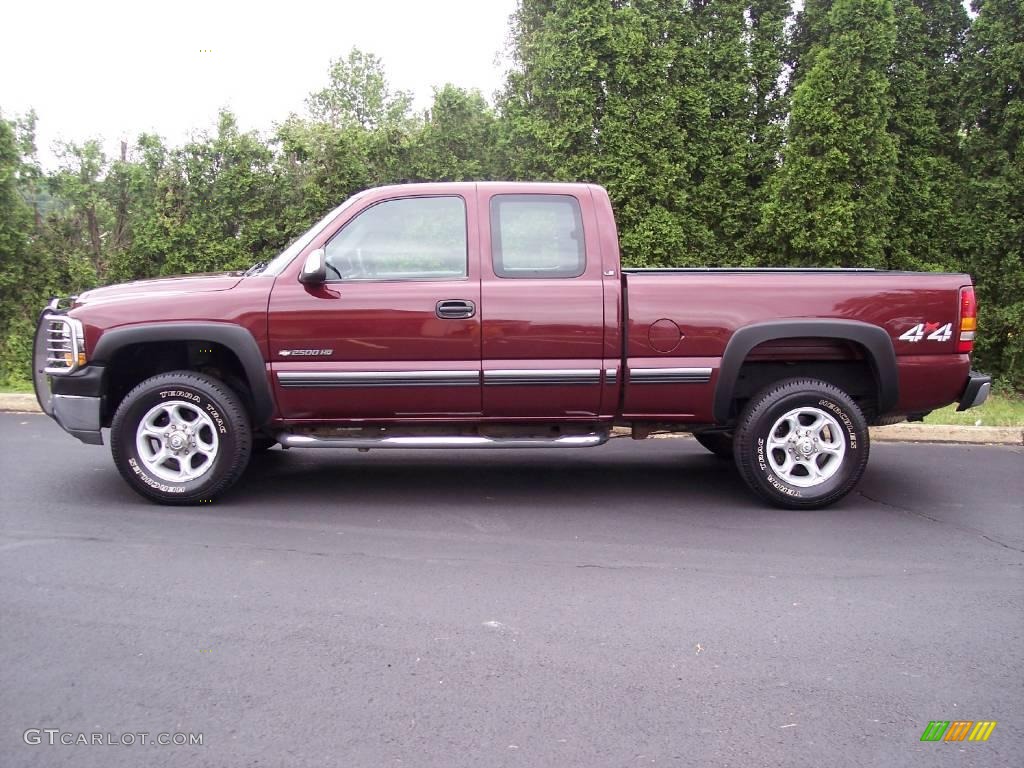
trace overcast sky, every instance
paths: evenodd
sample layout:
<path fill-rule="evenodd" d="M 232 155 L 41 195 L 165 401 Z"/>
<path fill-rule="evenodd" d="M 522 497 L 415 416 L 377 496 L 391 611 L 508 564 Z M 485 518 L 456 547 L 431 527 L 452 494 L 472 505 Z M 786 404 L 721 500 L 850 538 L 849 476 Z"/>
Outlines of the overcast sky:
<path fill-rule="evenodd" d="M 7 118 L 35 107 L 39 117 L 37 143 L 45 166 L 55 163 L 50 148 L 57 137 L 78 140 L 100 136 L 112 147 L 122 138 L 134 139 L 141 131 L 157 132 L 173 143 L 181 143 L 193 130 L 213 126 L 218 108 L 225 106 L 236 112 L 243 128 L 267 129 L 293 111 L 302 112 L 306 94 L 326 84 L 329 62 L 356 46 L 382 58 L 393 87 L 414 91 L 418 109 L 429 105 L 433 87 L 448 82 L 479 89 L 489 98 L 502 83 L 503 65 L 495 61 L 504 49 L 508 20 L 516 0 L 291 0 L 232 2 L 225 0 L 155 2 L 144 0 L 24 0 L 3 4 L 4 31 L 0 40 L 0 109 Z"/>

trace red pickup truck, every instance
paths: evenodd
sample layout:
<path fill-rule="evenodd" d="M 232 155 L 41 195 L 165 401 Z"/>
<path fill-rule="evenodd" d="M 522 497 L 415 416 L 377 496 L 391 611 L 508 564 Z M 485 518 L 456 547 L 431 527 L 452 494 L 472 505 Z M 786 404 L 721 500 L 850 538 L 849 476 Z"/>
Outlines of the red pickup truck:
<path fill-rule="evenodd" d="M 838 500 L 856 486 L 869 456 L 868 425 L 915 418 L 955 401 L 962 410 L 985 401 L 991 379 L 970 369 L 977 310 L 969 275 L 843 269 L 623 269 L 609 196 L 595 184 L 441 183 L 375 188 L 351 197 L 270 262 L 242 272 L 141 281 L 91 290 L 68 301 L 54 300 L 40 315 L 34 353 L 36 394 L 43 410 L 83 443 L 102 444 L 102 428 L 109 427 L 114 463 L 130 486 L 149 500 L 174 504 L 205 502 L 230 487 L 244 471 L 252 452 L 272 447 L 407 448 L 595 447 L 608 440 L 616 426 L 631 427 L 634 440 L 658 430 L 687 431 L 713 453 L 733 459 L 743 480 L 761 499 L 788 508 L 817 508 Z"/>

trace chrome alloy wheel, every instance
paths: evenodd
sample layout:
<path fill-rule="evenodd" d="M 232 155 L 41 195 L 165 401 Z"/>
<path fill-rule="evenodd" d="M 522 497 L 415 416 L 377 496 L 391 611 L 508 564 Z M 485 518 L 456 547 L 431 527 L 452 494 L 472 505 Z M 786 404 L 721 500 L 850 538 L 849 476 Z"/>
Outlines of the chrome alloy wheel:
<path fill-rule="evenodd" d="M 814 407 L 800 407 L 787 412 L 776 421 L 766 441 L 766 453 L 770 466 L 784 482 L 794 486 L 807 488 L 819 485 L 833 477 L 842 465 L 846 447 L 843 430 L 839 423 L 830 413 Z"/>
<path fill-rule="evenodd" d="M 136 445 L 139 456 L 149 472 L 167 482 L 187 482 L 197 479 L 211 469 L 217 456 L 219 442 L 216 428 L 211 418 L 195 404 L 181 400 L 170 400 L 161 403 L 150 409 L 140 421 L 136 433 Z"/>

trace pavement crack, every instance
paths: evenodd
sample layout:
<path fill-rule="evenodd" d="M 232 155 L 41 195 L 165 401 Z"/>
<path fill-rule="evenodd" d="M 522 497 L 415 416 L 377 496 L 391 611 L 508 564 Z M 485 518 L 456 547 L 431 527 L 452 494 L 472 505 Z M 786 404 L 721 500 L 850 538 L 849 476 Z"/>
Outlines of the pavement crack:
<path fill-rule="evenodd" d="M 978 535 L 987 540 L 993 543 L 1013 551 L 1021 553 L 1024 553 L 1024 548 L 1018 548 L 979 532 Z"/>
<path fill-rule="evenodd" d="M 885 501 L 885 500 L 873 497 L 863 491 L 858 490 L 859 495 L 871 502 L 907 513 L 938 523 L 942 523 L 943 521 L 912 509 Z"/>
<path fill-rule="evenodd" d="M 1011 545 L 990 536 L 977 529 L 954 524 L 913 509 L 895 504 L 873 497 L 858 489 L 859 495 L 871 502 L 942 525 L 946 525 L 962 532 L 975 535 L 990 542 L 1015 552 L 1024 553 L 1024 549 Z"/>

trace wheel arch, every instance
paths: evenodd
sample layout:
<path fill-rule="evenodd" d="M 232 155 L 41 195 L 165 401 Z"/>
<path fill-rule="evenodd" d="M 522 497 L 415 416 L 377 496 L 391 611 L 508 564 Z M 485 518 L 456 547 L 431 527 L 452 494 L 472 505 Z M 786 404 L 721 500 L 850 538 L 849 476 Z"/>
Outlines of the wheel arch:
<path fill-rule="evenodd" d="M 109 367 L 116 359 L 119 353 L 134 346 L 158 343 L 211 343 L 224 348 L 234 355 L 238 362 L 247 387 L 253 426 L 262 426 L 271 420 L 274 412 L 274 399 L 267 376 L 264 357 L 255 339 L 249 331 L 237 325 L 213 322 L 199 323 L 167 323 L 134 325 L 111 329 L 101 335 L 91 355 L 92 362 Z"/>
<path fill-rule="evenodd" d="M 741 369 L 752 350 L 764 343 L 783 339 L 810 338 L 824 338 L 852 342 L 864 348 L 877 388 L 878 411 L 883 414 L 897 405 L 899 398 L 899 385 L 895 351 L 888 333 L 881 327 L 860 321 L 832 319 L 802 319 L 773 321 L 749 325 L 739 329 L 730 338 L 722 357 L 714 396 L 713 415 L 716 423 L 723 424 L 728 422 L 737 382 Z"/>

